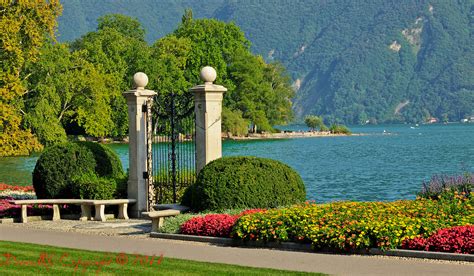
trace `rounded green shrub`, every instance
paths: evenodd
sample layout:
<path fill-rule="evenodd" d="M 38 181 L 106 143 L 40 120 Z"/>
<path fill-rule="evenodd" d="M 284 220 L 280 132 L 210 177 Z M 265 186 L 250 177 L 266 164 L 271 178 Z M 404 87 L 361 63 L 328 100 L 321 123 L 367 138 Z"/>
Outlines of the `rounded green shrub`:
<path fill-rule="evenodd" d="M 96 162 L 94 156 L 90 150 L 76 143 L 67 142 L 48 147 L 43 152 L 37 162 L 33 172 L 33 184 L 37 198 L 73 198 L 74 196 L 70 188 L 72 178 L 85 173 L 93 172 L 96 166 Z"/>
<path fill-rule="evenodd" d="M 96 163 L 95 172 L 100 176 L 104 177 L 119 178 L 123 177 L 124 173 L 121 162 L 117 154 L 113 150 L 106 146 L 97 143 L 91 142 L 79 142 L 80 145 L 86 147 L 91 151 L 94 156 Z"/>
<path fill-rule="evenodd" d="M 84 199 L 94 199 L 98 200 L 113 199 L 117 192 L 117 184 L 115 180 L 111 178 L 99 177 L 93 172 L 89 172 L 73 178 L 71 184 L 72 182 L 72 190 L 74 195 L 78 195 L 79 198 Z"/>
<path fill-rule="evenodd" d="M 87 185 L 80 181 L 80 179 L 91 181 L 91 175 L 97 178 L 93 182 L 102 184 L 100 178 L 107 178 L 114 183 L 114 193 L 116 193 L 117 187 L 116 180 L 121 182 L 125 175 L 123 171 L 121 161 L 115 152 L 109 148 L 100 144 L 89 142 L 69 142 L 47 147 L 38 160 L 33 173 L 33 185 L 38 198 L 81 198 L 80 187 L 75 187 L 76 184 Z M 102 197 L 110 197 L 107 191 Z"/>
<path fill-rule="evenodd" d="M 306 193 L 304 184 L 299 174 L 290 167 L 278 161 L 269 159 L 253 157 L 225 157 L 211 162 L 204 167 L 199 174 L 196 183 L 190 186 L 186 191 L 181 204 L 188 206 L 197 211 L 208 210 L 219 210 L 241 208 L 269 208 L 293 204 L 301 202 L 306 199 Z"/>

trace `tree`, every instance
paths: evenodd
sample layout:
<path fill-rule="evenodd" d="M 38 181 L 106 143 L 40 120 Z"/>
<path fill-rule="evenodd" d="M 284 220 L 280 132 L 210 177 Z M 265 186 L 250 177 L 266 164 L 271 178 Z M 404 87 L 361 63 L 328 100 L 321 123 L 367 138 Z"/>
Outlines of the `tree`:
<path fill-rule="evenodd" d="M 103 16 L 98 19 L 98 25 L 97 29 L 100 30 L 113 29 L 119 32 L 124 36 L 143 41 L 145 40 L 145 31 L 138 20 L 124 15 L 118 14 L 109 14 L 104 16 Z"/>
<path fill-rule="evenodd" d="M 41 149 L 41 145 L 29 129 L 22 127 L 22 120 L 25 113 L 22 98 L 29 92 L 24 85 L 29 76 L 24 71 L 27 64 L 36 62 L 41 46 L 49 39 L 54 39 L 54 32 L 56 25 L 56 18 L 61 12 L 61 6 L 58 0 L 51 0 L 47 1 L 1 1 L 0 5 L 0 37 L 1 45 L 0 58 L 2 62 L 0 74 L 0 156 L 25 155 Z"/>
<path fill-rule="evenodd" d="M 305 117 L 305 124 L 312 130 L 310 131 L 315 131 L 316 128 L 320 128 L 320 131 L 323 131 L 327 129 L 328 128 L 324 125 L 322 117 L 320 117 L 313 115 L 309 115 Z"/>
<path fill-rule="evenodd" d="M 122 137 L 127 135 L 128 131 L 128 126 L 127 107 L 122 92 L 128 90 L 132 87 L 132 78 L 135 73 L 139 71 L 147 72 L 150 65 L 151 49 L 144 40 L 144 32 L 138 20 L 122 15 L 108 15 L 98 19 L 99 25 L 97 31 L 90 32 L 81 38 L 77 40 L 71 45 L 71 50 L 76 51 L 82 50 L 86 51 L 85 57 L 89 62 L 102 69 L 103 73 L 107 74 L 111 78 L 109 87 L 110 91 L 110 96 L 107 103 L 110 107 L 109 111 L 111 114 L 112 121 L 110 131 L 105 134 L 114 137 Z"/>
<path fill-rule="evenodd" d="M 266 64 L 262 57 L 253 55 L 250 51 L 250 43 L 245 37 L 242 31 L 234 23 L 226 23 L 213 19 L 205 19 L 193 20 L 191 11 L 187 11 L 183 17 L 182 23 L 173 34 L 177 38 L 186 38 L 189 42 L 190 48 L 186 55 L 186 63 L 183 69 L 185 79 L 190 85 L 200 84 L 199 75 L 201 68 L 207 65 L 214 67 L 218 73 L 217 82 L 227 87 L 228 91 L 224 95 L 224 106 L 226 110 L 223 120 L 224 131 L 231 131 L 226 128 L 234 125 L 233 129 L 241 133 L 244 122 L 249 121 L 257 125 L 259 130 L 266 131 L 273 131 L 272 125 L 286 122 L 292 118 L 291 104 L 290 99 L 295 95 L 290 85 L 290 79 L 281 65 L 275 64 Z M 163 71 L 163 74 L 175 74 L 170 72 Z M 226 123 L 227 118 L 233 122 Z"/>
<path fill-rule="evenodd" d="M 26 100 L 27 112 L 25 120 L 38 136 L 43 145 L 49 145 L 66 140 L 66 133 L 63 127 L 69 124 L 76 124 L 83 128 L 88 135 L 99 137 L 110 135 L 113 131 L 114 124 L 111 110 L 110 101 L 114 87 L 113 76 L 106 74 L 98 67 L 86 60 L 86 51 L 82 50 L 71 52 L 67 44 L 48 44 L 43 47 L 39 61 L 28 69 L 31 75 L 29 85 L 30 92 Z"/>

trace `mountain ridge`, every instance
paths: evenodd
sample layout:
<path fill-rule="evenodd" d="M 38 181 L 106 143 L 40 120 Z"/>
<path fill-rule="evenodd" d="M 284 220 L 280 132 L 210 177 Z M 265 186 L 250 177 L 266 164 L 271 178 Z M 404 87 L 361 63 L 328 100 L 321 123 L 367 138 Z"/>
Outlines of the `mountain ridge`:
<path fill-rule="evenodd" d="M 107 13 L 121 13 L 138 18 L 148 32 L 147 39 L 150 42 L 174 30 L 179 23 L 185 8 L 192 8 L 195 18 L 210 17 L 225 21 L 233 21 L 241 28 L 252 43 L 253 52 L 261 55 L 268 61 L 280 61 L 286 66 L 297 88 L 297 95 L 294 101 L 294 111 L 299 118 L 309 114 L 323 115 L 327 121 L 348 123 L 383 122 L 421 122 L 433 117 L 447 121 L 457 121 L 474 114 L 474 0 L 462 0 L 449 2 L 441 0 L 393 1 L 374 0 L 361 3 L 348 0 L 290 1 L 279 1 L 277 5 L 271 1 L 254 1 L 210 0 L 204 4 L 200 1 L 183 0 L 175 1 L 167 0 L 158 2 L 149 0 L 117 1 L 89 1 L 69 0 L 62 3 L 64 7 L 63 16 L 59 18 L 59 40 L 72 40 L 85 33 L 94 29 L 97 17 Z M 406 102 L 401 108 L 396 108 Z"/>

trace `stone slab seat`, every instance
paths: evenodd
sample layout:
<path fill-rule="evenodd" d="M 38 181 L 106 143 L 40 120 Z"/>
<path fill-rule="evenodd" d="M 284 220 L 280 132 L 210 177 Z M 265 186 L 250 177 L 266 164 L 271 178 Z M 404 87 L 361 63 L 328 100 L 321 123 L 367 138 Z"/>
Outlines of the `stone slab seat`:
<path fill-rule="evenodd" d="M 149 217 L 152 221 L 152 228 L 151 232 L 156 232 L 163 226 L 164 218 L 167 217 L 179 215 L 181 213 L 179 210 L 167 209 L 169 210 L 164 210 L 147 212 L 143 212 L 142 215 Z"/>
<path fill-rule="evenodd" d="M 119 207 L 118 218 L 127 220 L 129 219 L 127 210 L 128 204 L 135 203 L 137 199 L 113 199 L 109 200 L 86 200 L 85 204 L 81 204 L 81 213 L 82 211 L 81 219 L 85 218 L 90 220 L 91 215 L 91 211 L 90 209 L 93 204 L 95 207 L 95 215 L 94 220 L 101 221 L 106 221 L 105 214 L 105 205 L 118 205 Z"/>
<path fill-rule="evenodd" d="M 60 220 L 60 213 L 59 204 L 72 204 L 81 205 L 81 215 L 80 220 L 86 220 L 91 219 L 91 206 L 95 206 L 96 214 L 94 220 L 102 221 L 106 220 L 104 212 L 105 208 L 105 205 L 119 205 L 119 213 L 118 218 L 123 219 L 128 219 L 127 208 L 129 203 L 134 203 L 137 201 L 134 199 L 123 199 L 101 200 L 79 199 L 32 199 L 28 200 L 13 200 L 12 203 L 16 205 L 21 205 L 21 221 L 26 224 L 27 220 L 27 205 L 34 204 L 44 204 L 53 205 L 53 221 Z"/>
<path fill-rule="evenodd" d="M 153 206 L 153 208 L 156 210 L 170 210 L 168 209 L 178 210 L 182 212 L 185 212 L 189 210 L 190 208 L 187 206 L 186 206 L 179 204 L 158 204 Z"/>

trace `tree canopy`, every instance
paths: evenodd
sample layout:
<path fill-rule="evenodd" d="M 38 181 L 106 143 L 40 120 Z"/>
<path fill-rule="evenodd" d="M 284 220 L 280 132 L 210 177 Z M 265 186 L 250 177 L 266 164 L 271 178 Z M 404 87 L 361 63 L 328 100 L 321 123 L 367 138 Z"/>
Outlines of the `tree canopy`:
<path fill-rule="evenodd" d="M 218 73 L 217 82 L 227 87 L 228 91 L 224 95 L 224 103 L 225 111 L 223 115 L 224 131 L 229 131 L 240 134 L 244 128 L 244 124 L 252 123 L 258 125 L 260 130 L 273 131 L 272 125 L 287 123 L 292 117 L 291 104 L 290 99 L 295 95 L 290 85 L 290 80 L 281 64 L 267 64 L 261 56 L 253 55 L 250 50 L 250 42 L 245 37 L 243 32 L 233 23 L 226 23 L 213 19 L 192 19 L 192 13 L 187 12 L 178 28 L 174 31 L 173 36 L 189 40 L 190 47 L 183 72 L 183 76 L 189 83 L 194 85 L 200 83 L 199 74 L 201 68 L 208 65 L 214 67 Z M 228 119 L 233 120 L 232 124 L 226 124 Z M 168 35 L 161 40 L 170 39 Z M 231 126 L 235 126 L 231 129 L 226 129 Z"/>
<path fill-rule="evenodd" d="M 88 33 L 71 43 L 59 43 L 52 40 L 55 18 L 51 16 L 51 23 L 36 31 L 44 37 L 27 39 L 10 42 L 5 38 L 4 48 L 13 52 L 3 51 L 2 91 L 2 111 L 2 155 L 25 154 L 44 145 L 50 145 L 65 141 L 68 134 L 79 134 L 96 137 L 125 137 L 128 131 L 127 108 L 122 92 L 132 88 L 132 76 L 139 71 L 146 72 L 151 80 L 148 87 L 159 92 L 156 104 L 158 110 L 172 93 L 178 96 L 182 108 L 188 110 L 193 108 L 193 96 L 188 89 L 202 82 L 199 78 L 201 68 L 208 65 L 215 67 L 218 72 L 218 82 L 228 88 L 224 101 L 223 124 L 224 130 L 239 134 L 246 134 L 250 123 L 255 124 L 262 130 L 271 131 L 273 125 L 287 122 L 292 116 L 290 99 L 294 94 L 283 66 L 277 63 L 267 64 L 262 57 L 250 53 L 250 43 L 236 24 L 206 19 L 193 20 L 191 11 L 186 11 L 178 29 L 149 46 L 145 40 L 145 32 L 138 20 L 119 14 L 112 14 L 99 18 L 97 30 Z M 54 15 L 55 2 L 51 0 L 51 6 L 44 6 L 44 13 L 49 9 Z M 30 10 L 13 10 L 12 14 L 22 14 Z M 29 43 L 31 47 L 24 47 L 23 43 Z M 14 143 L 25 143 L 21 147 Z M 30 128 L 36 136 L 29 133 Z"/>
<path fill-rule="evenodd" d="M 27 127 L 23 126 L 24 105 L 23 98 L 28 92 L 26 84 L 30 75 L 25 73 L 26 65 L 37 62 L 40 49 L 44 43 L 53 39 L 56 25 L 56 18 L 61 12 L 61 7 L 58 0 L 48 1 L 0 1 L 0 42 L 1 46 L 0 57 L 1 62 L 0 79 L 0 156 L 19 155 L 27 155 L 33 151 L 41 149 L 41 145 Z"/>

